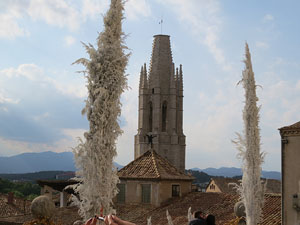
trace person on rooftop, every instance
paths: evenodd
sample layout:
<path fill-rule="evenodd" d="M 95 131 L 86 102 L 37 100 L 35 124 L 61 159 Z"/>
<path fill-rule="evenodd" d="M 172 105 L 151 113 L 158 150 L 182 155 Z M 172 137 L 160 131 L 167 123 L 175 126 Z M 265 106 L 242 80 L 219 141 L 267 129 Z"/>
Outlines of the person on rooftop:
<path fill-rule="evenodd" d="M 206 217 L 206 221 L 207 225 L 215 225 L 215 216 L 214 216 L 210 214 Z"/>
<path fill-rule="evenodd" d="M 196 219 L 191 220 L 188 225 L 207 225 L 205 218 L 206 218 L 205 213 L 203 213 L 203 212 L 199 210 L 199 211 L 194 212 L 194 218 Z"/>

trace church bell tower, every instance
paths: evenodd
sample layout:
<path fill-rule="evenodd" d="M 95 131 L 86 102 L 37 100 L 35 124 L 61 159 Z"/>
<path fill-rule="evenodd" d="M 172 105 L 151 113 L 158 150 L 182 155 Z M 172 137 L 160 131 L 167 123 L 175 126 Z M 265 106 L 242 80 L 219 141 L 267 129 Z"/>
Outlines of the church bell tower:
<path fill-rule="evenodd" d="M 182 66 L 175 68 L 172 58 L 170 43 L 170 36 L 166 35 L 155 35 L 153 44 L 151 61 L 148 73 L 145 63 L 141 68 L 139 88 L 138 128 L 138 132 L 135 136 L 135 144 L 134 148 L 135 152 L 135 159 L 140 156 L 148 150 L 153 149 L 160 155 L 166 159 L 178 169 L 181 171 L 185 171 L 185 136 L 183 133 L 183 79 Z"/>

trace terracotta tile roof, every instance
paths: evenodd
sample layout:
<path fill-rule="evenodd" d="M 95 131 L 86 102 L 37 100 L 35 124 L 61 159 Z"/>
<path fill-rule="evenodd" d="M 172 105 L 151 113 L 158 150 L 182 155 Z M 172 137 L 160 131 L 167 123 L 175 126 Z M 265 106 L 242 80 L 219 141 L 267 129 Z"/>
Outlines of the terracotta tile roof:
<path fill-rule="evenodd" d="M 174 199 L 161 207 L 155 208 L 150 208 L 146 209 L 144 205 L 116 205 L 118 214 L 123 219 L 128 220 L 140 225 L 147 225 L 147 218 L 151 217 L 152 225 L 163 225 L 168 224 L 166 216 L 166 210 L 168 210 L 172 218 L 174 225 L 180 225 L 187 224 L 187 216 L 188 208 L 191 207 L 192 211 L 201 210 L 208 214 L 213 214 L 216 218 L 216 225 L 222 225 L 235 218 L 233 209 L 236 202 L 239 200 L 239 196 L 225 193 L 209 193 L 193 192 L 179 199 Z M 281 225 L 281 194 L 265 194 L 265 202 L 262 216 L 263 220 L 260 225 Z M 133 212 L 128 214 L 128 211 Z"/>
<path fill-rule="evenodd" d="M 188 175 L 180 171 L 176 168 L 170 163 L 153 150 L 149 150 L 139 157 L 118 171 L 118 175 L 120 179 L 143 179 L 176 180 L 192 180 L 195 178 L 190 175 Z"/>
<path fill-rule="evenodd" d="M 239 184 L 239 179 L 233 178 L 229 178 L 216 177 L 212 178 L 210 182 L 213 180 L 223 193 L 230 193 L 235 194 L 236 192 L 232 185 L 230 185 L 231 183 L 238 184 Z M 267 179 L 266 193 L 281 193 L 281 181 L 273 179 Z M 209 182 L 208 187 L 210 184 Z"/>
<path fill-rule="evenodd" d="M 30 206 L 31 202 L 27 200 L 24 200 L 20 198 L 14 197 L 14 199 L 12 204 L 8 204 L 7 201 L 7 194 L 0 194 L 0 218 L 2 217 L 6 217 L 18 215 L 23 215 L 24 213 L 28 213 L 29 213 L 30 209 Z M 24 211 L 24 203 L 25 205 L 25 212 Z"/>
<path fill-rule="evenodd" d="M 264 204 L 262 217 L 263 219 L 262 223 L 259 224 L 262 225 L 280 225 L 281 223 L 281 195 L 279 194 L 266 194 L 265 197 L 265 204 Z"/>
<path fill-rule="evenodd" d="M 289 126 L 285 126 L 281 128 L 278 129 L 281 130 L 287 130 L 300 129 L 300 121 L 296 123 Z"/>

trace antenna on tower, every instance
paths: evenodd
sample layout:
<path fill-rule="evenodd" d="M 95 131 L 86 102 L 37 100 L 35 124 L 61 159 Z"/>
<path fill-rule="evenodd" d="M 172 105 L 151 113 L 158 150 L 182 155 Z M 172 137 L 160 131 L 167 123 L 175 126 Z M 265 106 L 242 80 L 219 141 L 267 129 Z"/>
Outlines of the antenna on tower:
<path fill-rule="evenodd" d="M 159 23 L 161 26 L 161 34 L 162 34 L 163 20 L 163 16 L 161 16 L 161 21 L 160 19 Z"/>

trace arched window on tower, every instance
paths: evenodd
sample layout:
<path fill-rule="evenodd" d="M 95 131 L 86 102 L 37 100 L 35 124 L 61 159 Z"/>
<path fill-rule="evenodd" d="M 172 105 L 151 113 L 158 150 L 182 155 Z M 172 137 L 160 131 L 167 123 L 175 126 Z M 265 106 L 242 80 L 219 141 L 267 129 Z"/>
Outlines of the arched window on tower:
<path fill-rule="evenodd" d="M 149 132 L 152 132 L 152 123 L 153 117 L 152 119 L 153 115 L 153 109 L 152 102 L 149 102 Z"/>
<path fill-rule="evenodd" d="M 162 131 L 164 132 L 166 131 L 167 123 L 167 103 L 168 102 L 164 101 L 162 107 Z"/>

